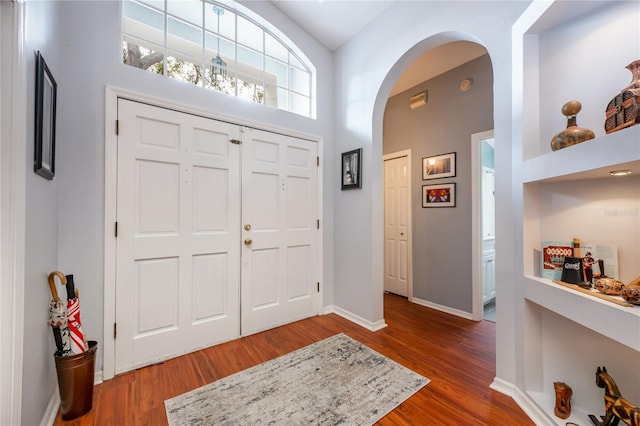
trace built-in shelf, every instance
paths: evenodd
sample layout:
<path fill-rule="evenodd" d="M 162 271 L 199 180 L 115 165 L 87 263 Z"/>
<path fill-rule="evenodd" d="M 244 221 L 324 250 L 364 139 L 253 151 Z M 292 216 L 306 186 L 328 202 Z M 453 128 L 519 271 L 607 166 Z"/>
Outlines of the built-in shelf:
<path fill-rule="evenodd" d="M 525 281 L 525 298 L 585 327 L 605 336 L 634 350 L 640 351 L 640 306 L 627 307 L 564 287 L 546 279 L 528 276 Z"/>
<path fill-rule="evenodd" d="M 640 2 L 534 0 L 513 26 L 513 107 L 514 149 L 513 178 L 514 189 L 522 194 L 522 206 L 518 213 L 523 232 L 517 255 L 521 257 L 514 283 L 516 308 L 522 310 L 515 322 L 516 331 L 523 334 L 522 346 L 516 349 L 515 369 L 522 372 L 515 384 L 522 393 L 536 423 L 564 425 L 568 421 L 583 425 L 590 424 L 588 413 L 604 414 L 602 390 L 595 385 L 594 372 L 599 365 L 607 365 L 626 396 L 640 402 L 640 306 L 626 307 L 554 283 L 540 277 L 540 250 L 542 241 L 569 241 L 576 236 L 589 243 L 615 245 L 618 249 L 619 279 L 625 283 L 640 275 L 640 124 L 609 134 L 604 131 L 605 110 L 608 102 L 631 81 L 631 73 L 624 68 L 631 62 L 640 59 L 640 41 L 637 24 L 640 17 Z M 556 151 L 551 150 L 550 143 L 554 135 L 566 128 L 567 120 L 561 113 L 562 105 L 570 100 L 579 100 L 583 107 L 577 118 L 578 125 L 595 131 L 594 139 Z M 554 381 L 564 381 L 574 389 L 573 414 L 568 420 L 561 420 L 554 415 Z M 615 178 L 609 172 L 621 169 L 631 170 L 631 176 Z"/>
<path fill-rule="evenodd" d="M 522 177 L 523 183 L 543 182 L 553 182 L 599 178 L 611 178 L 610 171 L 620 169 L 630 169 L 635 176 L 640 175 L 640 124 L 566 148 L 535 157 L 522 162 Z"/>

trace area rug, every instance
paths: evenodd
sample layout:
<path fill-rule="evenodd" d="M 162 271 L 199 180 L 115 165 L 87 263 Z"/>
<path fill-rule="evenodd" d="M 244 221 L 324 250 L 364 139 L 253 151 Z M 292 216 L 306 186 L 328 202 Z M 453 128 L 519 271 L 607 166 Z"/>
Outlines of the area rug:
<path fill-rule="evenodd" d="M 165 401 L 166 412 L 170 426 L 191 425 L 371 425 L 391 411 L 428 383 L 429 379 L 423 377 L 343 334 L 338 334 L 285 355 Z"/>

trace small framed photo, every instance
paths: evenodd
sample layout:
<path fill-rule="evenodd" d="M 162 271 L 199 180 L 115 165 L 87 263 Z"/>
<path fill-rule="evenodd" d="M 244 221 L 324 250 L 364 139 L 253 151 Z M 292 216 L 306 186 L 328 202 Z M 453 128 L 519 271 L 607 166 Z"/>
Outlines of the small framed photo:
<path fill-rule="evenodd" d="M 348 189 L 361 188 L 361 161 L 362 149 L 358 149 L 343 153 L 342 154 L 341 189 L 343 190 Z"/>
<path fill-rule="evenodd" d="M 49 180 L 53 179 L 55 172 L 55 148 L 56 126 L 56 106 L 57 84 L 46 63 L 40 52 L 38 50 L 36 60 L 36 75 L 35 108 L 34 172 L 39 175 Z"/>
<path fill-rule="evenodd" d="M 455 195 L 456 183 L 443 183 L 445 184 L 427 185 L 422 185 L 422 207 L 425 208 L 455 207 Z"/>
<path fill-rule="evenodd" d="M 423 158 L 422 163 L 422 179 L 425 180 L 441 178 L 456 177 L 456 152 L 445 154 Z"/>

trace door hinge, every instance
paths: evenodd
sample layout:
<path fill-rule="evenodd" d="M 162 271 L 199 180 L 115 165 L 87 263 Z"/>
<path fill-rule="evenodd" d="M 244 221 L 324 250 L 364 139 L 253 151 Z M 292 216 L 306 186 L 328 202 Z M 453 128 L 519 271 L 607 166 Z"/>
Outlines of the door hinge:
<path fill-rule="evenodd" d="M 116 339 L 117 333 L 117 323 L 114 322 L 113 329 L 113 338 Z"/>
<path fill-rule="evenodd" d="M 320 284 L 321 283 L 317 282 L 317 292 L 320 292 Z"/>
<path fill-rule="evenodd" d="M 232 144 L 236 144 L 238 145 L 242 144 L 241 140 L 235 139 L 230 139 L 230 141 Z"/>
<path fill-rule="evenodd" d="M 320 227 L 320 221 L 321 220 L 317 219 L 317 228 L 319 231 Z"/>
<path fill-rule="evenodd" d="M 319 168 L 320 164 L 320 159 L 318 155 L 317 157 L 317 165 Z"/>
<path fill-rule="evenodd" d="M 117 136 L 118 134 L 119 136 L 119 120 L 116 120 L 115 132 Z"/>
<path fill-rule="evenodd" d="M 117 239 L 118 233 L 118 223 L 116 220 L 114 228 L 114 235 Z"/>

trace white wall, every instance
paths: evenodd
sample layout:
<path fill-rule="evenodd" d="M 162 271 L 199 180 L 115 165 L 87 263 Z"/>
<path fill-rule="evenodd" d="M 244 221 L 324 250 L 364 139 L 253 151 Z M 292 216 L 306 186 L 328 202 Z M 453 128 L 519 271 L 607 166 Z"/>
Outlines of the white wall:
<path fill-rule="evenodd" d="M 105 126 L 110 129 L 115 123 L 105 123 L 105 89 L 107 85 L 125 89 L 210 111 L 215 114 L 236 117 L 246 121 L 323 137 L 324 188 L 323 235 L 325 250 L 332 253 L 333 168 L 329 159 L 333 158 L 333 88 L 332 54 L 268 2 L 245 2 L 247 7 L 254 10 L 275 25 L 305 53 L 317 69 L 317 119 L 313 120 L 283 111 L 254 104 L 156 75 L 121 63 L 120 1 L 66 1 L 44 2 L 28 2 L 27 12 L 29 49 L 43 51 L 58 83 L 58 123 L 55 179 L 50 183 L 28 171 L 27 293 L 25 334 L 23 423 L 38 424 L 56 385 L 52 338 L 46 324 L 46 311 L 49 298 L 45 274 L 54 269 L 73 274 L 80 293 L 83 329 L 88 339 L 98 341 L 97 370 L 102 369 L 104 269 L 104 216 Z M 332 256 L 324 255 L 324 306 L 332 303 Z M 29 72 L 34 70 L 31 62 Z"/>
<path fill-rule="evenodd" d="M 511 235 L 513 231 L 511 169 L 511 25 L 529 2 L 436 2 L 397 2 L 374 22 L 336 52 L 336 87 L 335 128 L 336 154 L 359 147 L 363 147 L 363 188 L 357 191 L 335 192 L 335 251 L 334 255 L 335 277 L 334 304 L 373 322 L 383 319 L 383 219 L 382 150 L 382 119 L 388 95 L 397 77 L 406 66 L 422 53 L 445 42 L 462 39 L 478 42 L 487 48 L 494 68 L 494 117 L 496 148 L 496 201 L 499 210 L 497 215 L 498 255 L 497 285 L 499 294 L 497 341 L 497 376 L 510 382 L 514 381 L 514 325 L 512 280 L 513 272 Z M 339 186 L 338 176 L 334 176 L 334 186 Z M 414 257 L 419 259 L 420 253 L 414 253 Z"/>

